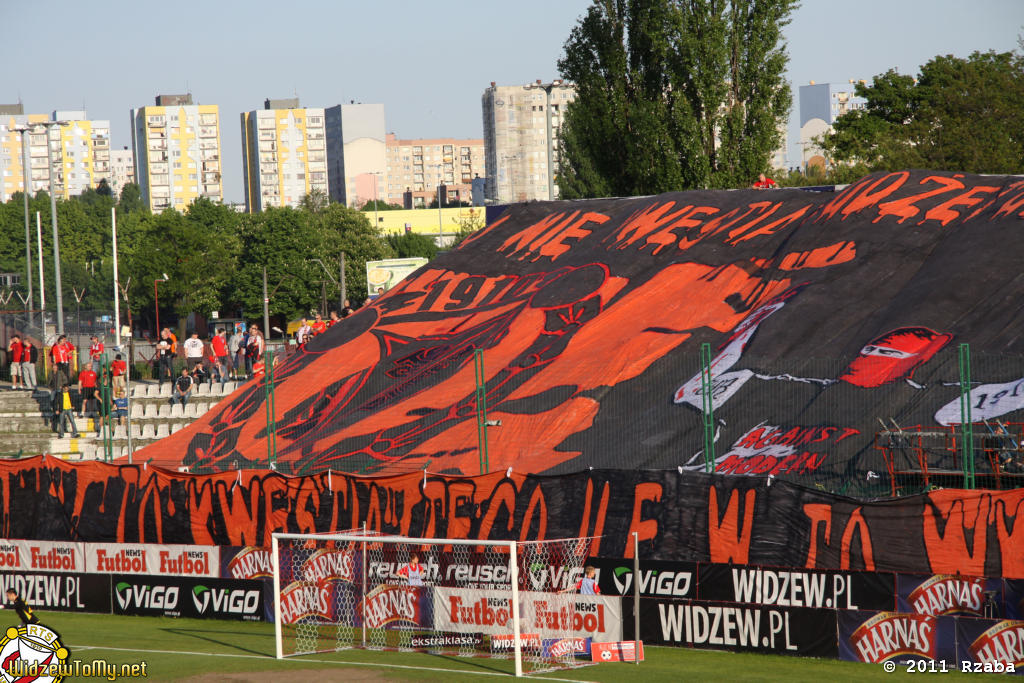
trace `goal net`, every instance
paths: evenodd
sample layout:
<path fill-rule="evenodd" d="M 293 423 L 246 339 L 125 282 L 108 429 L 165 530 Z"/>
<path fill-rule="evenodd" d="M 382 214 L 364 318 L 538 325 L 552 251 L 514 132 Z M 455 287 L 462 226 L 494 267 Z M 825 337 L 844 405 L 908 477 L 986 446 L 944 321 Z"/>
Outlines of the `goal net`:
<path fill-rule="evenodd" d="M 330 534 L 272 534 L 277 658 L 355 648 L 428 652 L 514 659 L 516 676 L 589 664 L 590 635 L 598 626 L 619 616 L 604 613 L 604 606 L 585 602 L 602 596 L 579 596 L 575 587 L 584 574 L 584 563 L 592 541 L 591 537 L 528 542 L 427 539 L 359 533 Z"/>

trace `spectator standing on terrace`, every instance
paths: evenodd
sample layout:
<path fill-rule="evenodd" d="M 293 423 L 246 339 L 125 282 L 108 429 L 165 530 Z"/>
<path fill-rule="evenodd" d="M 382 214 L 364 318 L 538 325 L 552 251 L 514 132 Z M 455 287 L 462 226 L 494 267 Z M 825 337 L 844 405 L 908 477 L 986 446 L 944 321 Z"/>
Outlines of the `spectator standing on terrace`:
<path fill-rule="evenodd" d="M 122 393 L 125 391 L 125 384 L 127 368 L 125 362 L 122 358 L 121 354 L 117 354 L 111 363 L 110 368 L 112 380 L 112 384 L 115 390 L 120 389 Z"/>
<path fill-rule="evenodd" d="M 58 390 L 70 381 L 70 361 L 73 348 L 67 340 L 65 335 L 61 335 L 56 342 L 51 348 L 50 352 L 54 370 L 52 386 L 55 390 Z"/>
<path fill-rule="evenodd" d="M 102 358 L 104 351 L 104 344 L 94 335 L 90 337 L 90 358 L 93 372 L 97 374 L 100 372 L 102 365 Z"/>
<path fill-rule="evenodd" d="M 63 438 L 65 427 L 69 427 L 73 438 L 79 438 L 79 433 L 74 418 L 70 387 L 66 381 L 61 386 L 60 390 L 53 394 L 52 408 L 56 423 L 56 430 L 58 434 L 58 438 Z"/>
<path fill-rule="evenodd" d="M 340 314 L 341 318 L 343 319 L 354 313 L 354 311 L 349 300 L 345 298 L 344 305 Z"/>
<path fill-rule="evenodd" d="M 218 327 L 211 341 L 211 345 L 214 358 L 221 385 L 225 384 L 228 372 L 231 365 L 231 359 L 225 330 Z"/>
<path fill-rule="evenodd" d="M 179 401 L 184 409 L 194 384 L 194 381 L 187 368 L 182 368 L 181 374 L 175 381 L 170 402 L 172 406 Z"/>
<path fill-rule="evenodd" d="M 761 190 L 766 189 L 773 189 L 777 186 L 774 180 L 768 177 L 766 177 L 764 173 L 761 173 L 758 180 L 752 185 L 753 189 L 757 189 Z"/>
<path fill-rule="evenodd" d="M 202 363 L 204 352 L 204 345 L 197 332 L 193 332 L 191 336 L 183 343 L 187 369 L 191 373 L 197 365 Z"/>
<path fill-rule="evenodd" d="M 336 310 L 331 310 L 328 321 L 325 322 L 328 329 L 341 320 Z"/>
<path fill-rule="evenodd" d="M 306 318 L 302 318 L 300 327 L 296 332 L 296 342 L 299 347 L 304 346 L 310 339 L 312 332 L 312 328 L 309 324 Z"/>
<path fill-rule="evenodd" d="M 321 334 L 327 330 L 327 324 L 323 320 L 321 315 L 318 311 L 315 315 L 315 321 L 310 325 L 312 329 L 313 336 Z"/>
<path fill-rule="evenodd" d="M 244 365 L 245 336 L 239 327 L 236 327 L 228 343 L 228 350 L 232 359 L 231 376 L 232 379 L 237 379 L 238 372 Z"/>
<path fill-rule="evenodd" d="M 174 355 L 171 349 L 171 342 L 165 337 L 158 342 L 156 347 L 158 383 L 161 387 L 164 380 L 173 381 L 172 365 Z"/>
<path fill-rule="evenodd" d="M 245 365 L 247 378 L 252 378 L 253 372 L 253 365 L 262 358 L 264 350 L 264 341 L 261 333 L 258 327 L 252 326 L 250 329 L 250 334 L 246 342 L 245 353 Z"/>
<path fill-rule="evenodd" d="M 93 369 L 91 365 L 87 365 L 79 372 L 78 381 L 78 389 L 81 401 L 79 412 L 79 417 L 82 418 L 96 415 L 96 408 L 95 395 L 97 387 L 97 374 Z"/>
<path fill-rule="evenodd" d="M 36 364 L 38 360 L 38 350 L 27 337 L 22 342 L 21 368 L 22 388 L 33 391 L 37 388 L 36 371 Z"/>
<path fill-rule="evenodd" d="M 13 335 L 9 344 L 8 350 L 9 354 L 8 356 L 10 367 L 10 372 L 12 384 L 12 390 L 17 390 L 24 387 L 21 386 L 23 345 L 19 335 Z"/>

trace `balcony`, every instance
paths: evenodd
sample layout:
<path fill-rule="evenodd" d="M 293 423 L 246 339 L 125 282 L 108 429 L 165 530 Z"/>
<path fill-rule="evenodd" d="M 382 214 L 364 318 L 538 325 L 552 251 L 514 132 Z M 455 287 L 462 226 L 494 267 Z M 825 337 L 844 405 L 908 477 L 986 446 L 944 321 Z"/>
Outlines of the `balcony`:
<path fill-rule="evenodd" d="M 217 116 L 214 114 L 200 114 L 199 121 L 201 125 L 213 126 L 217 126 Z"/>
<path fill-rule="evenodd" d="M 208 138 L 217 137 L 218 132 L 216 127 L 212 126 L 200 126 L 199 131 L 199 138 Z"/>
<path fill-rule="evenodd" d="M 147 125 L 152 128 L 161 127 L 166 127 L 166 117 L 162 115 L 152 115 L 147 117 Z"/>
<path fill-rule="evenodd" d="M 325 150 L 325 142 L 322 140 L 310 140 L 307 145 L 309 150 Z"/>

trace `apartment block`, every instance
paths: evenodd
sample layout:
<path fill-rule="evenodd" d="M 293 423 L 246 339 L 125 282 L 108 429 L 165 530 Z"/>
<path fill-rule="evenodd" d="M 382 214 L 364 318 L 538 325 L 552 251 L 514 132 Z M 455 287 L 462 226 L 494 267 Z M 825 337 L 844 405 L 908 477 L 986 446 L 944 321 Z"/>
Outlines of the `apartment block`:
<path fill-rule="evenodd" d="M 863 108 L 867 103 L 865 99 L 855 94 L 855 81 L 851 79 L 847 84 L 824 83 L 820 84 L 813 82 L 799 88 L 799 97 L 801 166 L 806 170 L 807 166 L 819 165 L 824 167 L 830 165 L 824 153 L 814 142 L 814 138 L 828 132 L 837 118 L 850 111 Z"/>
<path fill-rule="evenodd" d="M 499 203 L 557 199 L 559 195 L 555 178 L 558 170 L 558 149 L 559 131 L 567 105 L 574 99 L 576 89 L 571 85 L 558 80 L 545 84 L 539 80 L 532 84 L 512 86 L 497 86 L 493 81 L 482 97 L 483 123 L 486 168 L 488 172 L 486 191 L 486 199 Z"/>
<path fill-rule="evenodd" d="M 399 139 L 393 134 L 387 134 L 387 161 L 386 194 L 379 197 L 392 204 L 402 204 L 404 193 L 408 191 L 412 193 L 414 207 L 424 207 L 437 198 L 439 186 L 445 186 L 447 195 L 445 201 L 463 200 L 467 202 L 471 201 L 472 183 L 475 177 L 486 177 L 484 143 L 482 139 L 460 139 L 450 138 L 428 139 Z"/>
<path fill-rule="evenodd" d="M 269 207 L 298 206 L 305 195 L 315 190 L 328 194 L 328 176 L 325 108 L 300 108 L 298 98 L 283 100 L 265 99 L 264 109 L 241 113 L 243 168 L 246 212 L 257 212 Z"/>
<path fill-rule="evenodd" d="M 146 106 L 131 110 L 132 136 L 132 149 L 135 161 L 136 178 L 141 190 L 143 199 L 152 211 L 160 211 L 170 207 L 180 211 L 186 209 L 196 198 L 205 197 L 217 202 L 223 201 L 219 115 L 218 105 L 193 105 L 191 95 L 157 95 L 155 106 Z"/>
<path fill-rule="evenodd" d="M 367 104 L 350 102 L 325 109 L 328 173 L 328 193 L 332 201 L 341 202 L 352 208 L 361 208 L 368 201 L 385 196 L 386 160 L 385 114 L 383 104 Z"/>
<path fill-rule="evenodd" d="M 21 105 L 7 105 L 0 108 L 0 201 L 7 201 L 15 193 L 25 189 L 22 129 L 26 129 L 29 152 L 29 192 L 33 194 L 41 190 L 50 191 L 51 176 L 56 197 L 67 199 L 81 194 L 85 189 L 94 188 L 103 180 L 110 180 L 110 121 L 89 119 L 86 112 L 81 110 L 55 111 L 49 116 L 42 114 L 24 114 Z"/>
<path fill-rule="evenodd" d="M 125 185 L 129 183 L 135 183 L 134 157 L 132 151 L 126 147 L 120 150 L 111 150 L 110 157 L 110 172 L 109 183 L 112 190 L 116 195 L 120 195 Z"/>

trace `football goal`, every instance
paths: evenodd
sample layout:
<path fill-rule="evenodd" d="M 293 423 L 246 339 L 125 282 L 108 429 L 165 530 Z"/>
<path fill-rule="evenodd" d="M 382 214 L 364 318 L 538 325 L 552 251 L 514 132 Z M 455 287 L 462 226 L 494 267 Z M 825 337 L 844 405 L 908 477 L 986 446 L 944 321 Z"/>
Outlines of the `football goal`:
<path fill-rule="evenodd" d="M 601 596 L 576 595 L 575 585 L 582 576 L 592 538 L 559 539 L 531 542 L 430 539 L 348 532 L 333 534 L 272 534 L 276 653 L 278 658 L 353 648 L 431 652 L 451 655 L 514 658 L 516 676 L 589 664 L 589 645 L 596 632 L 619 620 L 619 614 L 606 613 Z"/>

